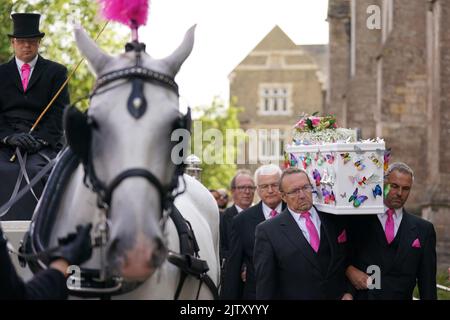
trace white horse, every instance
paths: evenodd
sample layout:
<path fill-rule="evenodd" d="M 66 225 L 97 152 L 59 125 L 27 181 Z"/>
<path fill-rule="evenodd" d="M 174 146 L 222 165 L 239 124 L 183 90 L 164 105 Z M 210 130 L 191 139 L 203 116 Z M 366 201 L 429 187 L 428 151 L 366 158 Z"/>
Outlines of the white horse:
<path fill-rule="evenodd" d="M 92 134 L 90 148 L 92 163 L 98 179 L 107 185 L 121 173 L 131 168 L 142 168 L 151 172 L 163 186 L 169 185 L 174 173 L 175 165 L 171 159 L 172 141 L 171 143 L 172 124 L 180 117 L 177 94 L 173 90 L 156 82 L 144 81 L 142 91 L 148 104 L 146 112 L 139 118 L 132 117 L 127 109 L 128 99 L 132 90 L 132 81 L 121 78 L 105 84 L 91 99 L 88 116 L 95 124 Z M 113 297 L 129 299 L 173 299 L 180 276 L 180 270 L 167 261 L 167 250 L 179 252 L 179 238 L 173 222 L 169 219 L 163 229 L 161 225 L 161 198 L 156 185 L 139 176 L 133 176 L 121 181 L 113 191 L 109 208 L 110 229 L 106 250 L 105 260 L 115 273 L 126 281 L 140 281 L 140 286 L 130 292 Z M 208 274 L 217 286 L 219 279 L 219 213 L 214 199 L 203 185 L 192 177 L 185 175 L 179 178 L 179 188 L 187 191 L 175 198 L 175 204 L 186 220 L 190 221 L 200 249 L 200 258 L 207 261 L 209 268 Z M 58 238 L 74 231 L 76 225 L 91 222 L 96 226 L 104 217 L 104 210 L 97 206 L 98 196 L 82 183 L 85 174 L 83 166 L 79 165 L 66 186 L 58 210 L 58 215 L 51 233 L 49 247 L 56 246 Z M 117 57 L 111 57 L 101 50 L 87 35 L 81 27 L 76 27 L 75 34 L 77 44 L 98 78 L 114 71 L 134 66 L 136 62 L 136 51 L 130 51 Z M 193 48 L 194 27 L 187 32 L 181 45 L 166 59 L 157 60 L 142 51 L 141 62 L 142 67 L 173 78 Z M 190 275 L 184 285 L 179 299 L 195 299 L 200 282 Z M 91 259 L 82 267 L 100 269 L 102 255 L 99 248 L 95 248 Z M 212 292 L 202 284 L 199 299 L 212 299 Z"/>

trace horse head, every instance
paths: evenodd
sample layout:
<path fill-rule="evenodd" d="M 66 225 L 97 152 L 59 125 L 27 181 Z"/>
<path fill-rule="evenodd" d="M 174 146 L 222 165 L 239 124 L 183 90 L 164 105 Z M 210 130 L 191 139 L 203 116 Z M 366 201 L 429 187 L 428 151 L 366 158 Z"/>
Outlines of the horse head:
<path fill-rule="evenodd" d="M 69 143 L 82 158 L 86 172 L 98 194 L 99 200 L 107 214 L 109 228 L 106 255 L 107 263 L 118 274 L 124 278 L 139 281 L 147 279 L 165 261 L 167 254 L 164 230 L 164 208 L 167 204 L 167 196 L 173 189 L 173 180 L 178 181 L 175 164 L 171 156 L 172 145 L 171 138 L 172 131 L 180 126 L 181 115 L 178 109 L 178 93 L 174 78 L 181 66 L 192 50 L 194 39 L 194 27 L 188 30 L 180 46 L 170 55 L 163 59 L 154 59 L 146 53 L 142 44 L 132 43 L 126 53 L 113 57 L 105 53 L 88 36 L 81 27 L 75 29 L 75 35 L 78 47 L 89 63 L 97 78 L 97 83 L 92 95 L 87 117 L 72 115 L 66 123 L 76 118 L 76 127 L 82 128 L 83 133 L 65 129 Z M 80 137 L 90 140 L 80 142 Z M 84 150 L 80 145 L 88 145 Z"/>

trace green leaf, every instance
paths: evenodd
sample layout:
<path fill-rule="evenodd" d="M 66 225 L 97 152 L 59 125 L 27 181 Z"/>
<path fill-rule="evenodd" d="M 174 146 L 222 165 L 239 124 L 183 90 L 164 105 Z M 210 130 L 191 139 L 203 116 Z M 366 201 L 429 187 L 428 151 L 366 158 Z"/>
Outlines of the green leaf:
<path fill-rule="evenodd" d="M 310 131 L 313 131 L 314 129 L 311 119 L 307 118 L 305 122 Z"/>

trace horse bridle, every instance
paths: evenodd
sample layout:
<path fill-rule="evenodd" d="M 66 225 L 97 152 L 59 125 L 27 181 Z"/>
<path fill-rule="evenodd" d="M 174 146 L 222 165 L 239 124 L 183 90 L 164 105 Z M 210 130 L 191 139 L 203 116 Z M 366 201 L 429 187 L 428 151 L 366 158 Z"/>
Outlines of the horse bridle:
<path fill-rule="evenodd" d="M 98 178 L 93 162 L 91 149 L 89 149 L 84 156 L 80 157 L 84 167 L 84 183 L 88 187 L 97 195 L 97 206 L 104 214 L 103 219 L 100 223 L 100 235 L 95 238 L 96 245 L 103 250 L 106 246 L 109 236 L 108 228 L 109 230 L 110 208 L 113 194 L 116 188 L 125 180 L 129 178 L 139 177 L 147 180 L 158 191 L 161 207 L 160 223 L 164 233 L 165 224 L 173 208 L 175 198 L 186 190 L 174 192 L 178 187 L 179 177 L 182 177 L 184 170 L 184 161 L 176 164 L 172 179 L 168 185 L 164 185 L 152 172 L 145 168 L 130 168 L 120 173 L 108 184 L 106 184 Z M 136 62 L 134 66 L 113 71 L 105 74 L 98 78 L 90 98 L 116 87 L 103 89 L 105 86 L 115 81 L 124 79 L 131 80 L 132 90 L 128 99 L 127 107 L 130 114 L 137 119 L 141 117 L 145 112 L 147 108 L 147 102 L 143 93 L 143 88 L 144 82 L 149 82 L 163 86 L 174 92 L 179 97 L 178 87 L 173 78 L 165 74 L 141 66 L 141 51 L 145 50 L 145 45 L 137 42 L 127 43 L 126 51 L 135 51 Z M 190 107 L 185 115 L 180 115 L 173 125 L 173 129 L 185 129 L 190 131 L 191 119 Z M 106 282 L 112 279 L 107 279 L 104 260 L 101 263 L 100 277 Z M 94 119 L 87 116 L 87 124 L 91 129 L 97 126 Z M 119 292 L 113 292 L 114 295 Z M 104 259 L 102 251 L 102 259 Z"/>
<path fill-rule="evenodd" d="M 139 118 L 146 112 L 147 104 L 143 91 L 143 82 L 149 82 L 164 86 L 172 91 L 179 97 L 178 87 L 173 78 L 167 75 L 141 66 L 141 51 L 145 49 L 145 45 L 141 43 L 133 42 L 127 44 L 126 49 L 128 51 L 134 50 L 136 57 L 136 61 L 135 66 L 119 69 L 103 75 L 97 79 L 91 98 L 99 93 L 99 89 L 115 81 L 123 79 L 130 79 L 132 82 L 132 90 L 129 97 L 127 106 L 130 114 L 135 118 Z M 145 168 L 133 168 L 125 170 L 119 174 L 107 185 L 100 180 L 96 174 L 91 155 L 89 154 L 85 167 L 85 181 L 89 180 L 92 189 L 98 196 L 97 206 L 102 209 L 107 209 L 111 206 L 112 195 L 115 189 L 127 178 L 138 177 L 144 178 L 158 190 L 162 211 L 170 209 L 174 199 L 179 194 L 173 195 L 173 191 L 178 187 L 178 178 L 183 175 L 184 169 L 184 161 L 176 165 L 173 177 L 169 185 L 164 186 L 154 174 Z M 187 114 L 179 117 L 173 127 L 173 129 L 183 129 L 190 130 L 191 119 L 190 108 L 188 108 Z"/>

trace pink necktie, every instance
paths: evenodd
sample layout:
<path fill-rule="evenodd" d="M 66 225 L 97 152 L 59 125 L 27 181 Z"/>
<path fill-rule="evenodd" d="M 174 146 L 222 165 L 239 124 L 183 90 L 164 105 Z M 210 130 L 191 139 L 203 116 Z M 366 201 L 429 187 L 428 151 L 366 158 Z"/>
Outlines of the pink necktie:
<path fill-rule="evenodd" d="M 306 225 L 308 232 L 310 240 L 310 244 L 314 251 L 317 253 L 319 248 L 320 242 L 319 234 L 318 234 L 317 230 L 310 217 L 311 215 L 309 211 L 308 211 L 301 213 L 301 217 L 306 219 Z"/>
<path fill-rule="evenodd" d="M 390 208 L 390 209 L 387 210 L 386 213 L 388 216 L 388 217 L 385 224 L 385 233 L 387 241 L 390 244 L 393 240 L 395 236 L 394 231 L 394 224 L 393 215 L 395 212 L 395 210 Z"/>
<path fill-rule="evenodd" d="M 273 218 L 274 217 L 279 213 L 275 210 L 272 210 L 270 213 L 270 217 Z"/>
<path fill-rule="evenodd" d="M 24 64 L 23 64 L 21 68 L 22 80 L 23 88 L 25 92 L 26 90 L 28 85 L 29 77 L 31 69 L 30 65 L 26 63 Z"/>

